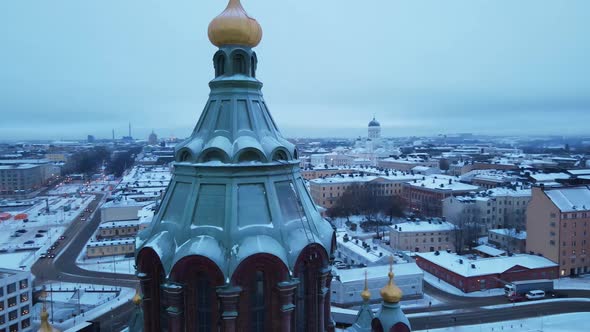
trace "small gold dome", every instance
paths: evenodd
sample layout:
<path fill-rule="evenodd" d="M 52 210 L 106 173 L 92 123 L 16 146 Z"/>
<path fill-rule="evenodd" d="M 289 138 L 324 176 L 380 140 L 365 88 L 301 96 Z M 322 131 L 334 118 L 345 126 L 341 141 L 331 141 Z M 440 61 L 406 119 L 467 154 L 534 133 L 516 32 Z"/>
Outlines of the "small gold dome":
<path fill-rule="evenodd" d="M 240 0 L 230 0 L 228 5 L 224 11 L 210 22 L 208 29 L 208 36 L 211 42 L 216 46 L 221 47 L 225 45 L 240 45 L 250 47 L 255 47 L 260 43 L 262 36 L 262 29 L 258 22 L 249 16 L 241 5 Z"/>
<path fill-rule="evenodd" d="M 365 302 L 369 301 L 371 296 L 371 294 L 368 288 L 368 282 L 367 271 L 365 271 L 365 285 L 364 289 L 361 293 L 361 296 Z"/>
<path fill-rule="evenodd" d="M 397 303 L 402 299 L 403 294 L 401 290 L 393 281 L 394 276 L 393 271 L 393 256 L 391 256 L 390 263 L 390 270 L 388 274 L 389 280 L 387 285 L 381 289 L 380 294 L 384 301 L 390 303 Z"/>
<path fill-rule="evenodd" d="M 138 290 L 136 290 L 136 292 L 133 298 L 132 297 L 132 302 L 136 305 L 140 305 L 142 300 L 141 295 L 140 295 Z"/>
<path fill-rule="evenodd" d="M 41 324 L 39 329 L 38 332 L 58 332 L 60 331 L 52 327 L 48 320 L 49 316 L 44 302 L 43 304 L 42 310 L 40 316 L 41 320 Z"/>

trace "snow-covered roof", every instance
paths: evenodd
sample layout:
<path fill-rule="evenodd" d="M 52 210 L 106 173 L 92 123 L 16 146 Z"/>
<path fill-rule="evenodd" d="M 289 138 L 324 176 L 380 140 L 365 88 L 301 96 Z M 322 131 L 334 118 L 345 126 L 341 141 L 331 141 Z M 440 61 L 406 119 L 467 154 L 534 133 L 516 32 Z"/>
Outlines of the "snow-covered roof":
<path fill-rule="evenodd" d="M 486 245 L 480 245 L 474 248 L 474 249 L 487 255 L 495 257 L 504 255 L 505 253 L 506 255 L 506 251 L 502 250 Z"/>
<path fill-rule="evenodd" d="M 582 186 L 580 187 L 562 188 L 545 190 L 545 193 L 554 204 L 559 208 L 561 212 L 569 212 L 590 210 L 590 188 L 587 186 Z"/>
<path fill-rule="evenodd" d="M 450 231 L 455 229 L 454 225 L 448 222 L 439 220 L 434 220 L 430 221 L 414 221 L 401 223 L 391 226 L 391 230 L 398 232 L 431 232 Z"/>
<path fill-rule="evenodd" d="M 347 233 L 343 232 L 336 233 L 338 245 L 340 248 L 344 247 L 358 255 L 361 256 L 371 263 L 374 263 L 384 259 L 385 257 L 389 257 L 392 253 L 379 246 L 374 244 L 369 241 L 365 241 L 369 246 L 368 250 L 362 246 L 362 240 L 352 239 L 348 241 L 344 241 L 343 237 Z M 356 241 L 360 242 L 357 245 Z"/>
<path fill-rule="evenodd" d="M 119 221 L 112 221 L 114 222 L 110 222 L 104 223 L 99 225 L 98 229 L 110 229 L 123 228 L 137 226 L 139 225 L 139 222 Z"/>
<path fill-rule="evenodd" d="M 554 182 L 555 180 L 562 179 L 569 179 L 570 177 L 571 176 L 565 173 L 537 173 L 539 174 L 534 174 L 530 175 L 535 181 L 540 182 Z"/>
<path fill-rule="evenodd" d="M 367 271 L 368 278 L 372 279 L 382 277 L 387 278 L 389 270 L 389 265 L 378 265 L 364 268 L 344 269 L 336 269 L 338 277 L 342 283 L 361 281 L 365 279 L 365 271 Z M 393 271 L 396 277 L 407 276 L 413 276 L 422 275 L 423 271 L 414 263 L 405 263 L 401 264 L 393 264 Z"/>
<path fill-rule="evenodd" d="M 401 172 L 396 172 L 389 175 L 384 175 L 376 176 L 372 175 L 366 176 L 358 176 L 350 177 L 349 175 L 337 176 L 322 178 L 314 179 L 309 181 L 317 184 L 344 183 L 362 183 L 371 182 L 379 179 L 387 181 L 399 181 L 403 182 L 410 181 L 414 179 L 418 179 L 422 176 Z"/>
<path fill-rule="evenodd" d="M 435 190 L 458 191 L 478 191 L 480 187 L 460 182 L 456 177 L 442 175 L 436 175 L 432 176 L 427 176 L 422 179 L 418 180 L 414 182 L 409 182 L 410 185 L 414 187 L 420 187 Z"/>
<path fill-rule="evenodd" d="M 590 175 L 590 169 L 576 169 L 572 170 L 568 170 L 567 172 L 573 175 Z"/>
<path fill-rule="evenodd" d="M 495 233 L 501 235 L 508 236 L 519 239 L 524 240 L 525 240 L 527 236 L 527 232 L 526 231 L 522 231 L 516 232 L 516 230 L 514 229 L 492 229 L 488 232 Z"/>
<path fill-rule="evenodd" d="M 558 265 L 546 258 L 540 256 L 524 254 L 509 256 L 471 259 L 465 256 L 460 256 L 454 253 L 448 253 L 445 251 L 440 251 L 436 256 L 436 252 L 422 253 L 415 254 L 422 259 L 427 260 L 459 275 L 466 277 L 478 276 L 496 274 L 502 273 L 516 266 L 520 266 L 529 269 L 535 269 L 557 267 Z"/>
<path fill-rule="evenodd" d="M 135 238 L 126 238 L 122 239 L 118 239 L 103 241 L 94 241 L 87 244 L 87 247 L 99 247 L 104 246 L 121 245 L 134 244 L 135 242 Z"/>

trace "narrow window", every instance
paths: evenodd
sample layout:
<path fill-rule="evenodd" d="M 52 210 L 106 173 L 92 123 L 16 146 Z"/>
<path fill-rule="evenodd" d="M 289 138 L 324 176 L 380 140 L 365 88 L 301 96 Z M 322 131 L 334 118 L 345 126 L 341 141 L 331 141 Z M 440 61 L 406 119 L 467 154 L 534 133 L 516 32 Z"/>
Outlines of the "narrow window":
<path fill-rule="evenodd" d="M 252 287 L 251 315 L 252 327 L 251 331 L 260 332 L 265 331 L 265 307 L 264 276 L 262 271 L 256 271 L 256 275 Z"/>
<path fill-rule="evenodd" d="M 212 331 L 212 323 L 211 319 L 212 313 L 211 297 L 210 290 L 212 289 L 209 281 L 205 276 L 201 276 L 197 281 L 196 293 L 197 303 L 197 331 Z"/>
<path fill-rule="evenodd" d="M 243 55 L 241 54 L 235 54 L 233 58 L 234 73 L 237 74 L 241 74 L 246 75 L 246 68 L 245 59 Z"/>

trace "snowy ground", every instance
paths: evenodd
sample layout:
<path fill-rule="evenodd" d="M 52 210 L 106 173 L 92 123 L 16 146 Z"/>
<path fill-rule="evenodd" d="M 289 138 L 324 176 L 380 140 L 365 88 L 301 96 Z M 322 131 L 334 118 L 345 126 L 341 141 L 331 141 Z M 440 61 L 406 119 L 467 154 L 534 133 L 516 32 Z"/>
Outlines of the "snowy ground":
<path fill-rule="evenodd" d="M 117 288 L 109 286 L 94 285 L 88 284 L 62 283 L 57 282 L 43 285 L 48 293 L 47 300 L 47 308 L 53 315 L 53 326 L 61 330 L 70 328 L 83 321 L 91 320 L 125 303 L 131 299 L 135 293 L 135 290 L 130 288 Z M 34 331 L 39 325 L 39 315 L 42 307 L 42 303 L 37 303 L 33 308 L 33 319 Z"/>
<path fill-rule="evenodd" d="M 85 250 L 83 250 L 81 256 L 76 262 L 79 267 L 86 270 L 127 274 L 131 275 L 135 274 L 134 263 L 133 257 L 126 257 L 122 255 L 116 256 L 111 256 L 100 258 L 90 258 L 84 259 L 81 257 L 85 257 Z"/>
<path fill-rule="evenodd" d="M 590 290 L 590 275 L 589 274 L 574 278 L 562 278 L 555 281 L 555 289 L 579 289 Z"/>
<path fill-rule="evenodd" d="M 9 212 L 13 217 L 5 221 L 0 222 L 0 259 L 3 263 L 2 267 L 28 269 L 42 253 L 46 252 L 51 245 L 60 237 L 71 222 L 77 218 L 95 197 L 90 195 L 85 195 L 81 197 L 68 198 L 58 197 L 41 197 L 35 200 L 36 204 L 31 206 L 13 209 Z M 29 221 L 15 220 L 14 216 L 20 213 L 27 213 Z M 48 200 L 50 210 L 47 214 L 45 198 Z M 64 206 L 71 206 L 71 211 L 64 211 Z"/>
<path fill-rule="evenodd" d="M 68 184 L 58 185 L 48 192 L 49 195 L 54 195 L 75 194 L 81 192 L 79 191 L 83 191 L 84 185 L 83 185 L 79 183 L 77 184 Z"/>
<path fill-rule="evenodd" d="M 465 293 L 461 290 L 449 284 L 442 280 L 427 272 L 424 272 L 424 280 L 434 287 L 448 293 L 460 296 L 471 297 L 486 297 L 504 295 L 504 290 L 501 288 L 492 289 L 488 290 Z"/>
<path fill-rule="evenodd" d="M 590 317 L 590 313 L 572 313 L 570 314 L 563 314 L 517 320 L 483 324 L 462 326 L 446 328 L 423 330 L 420 331 L 439 332 L 490 332 L 507 331 L 530 332 L 542 331 L 545 332 L 576 332 L 587 331 L 588 321 Z"/>

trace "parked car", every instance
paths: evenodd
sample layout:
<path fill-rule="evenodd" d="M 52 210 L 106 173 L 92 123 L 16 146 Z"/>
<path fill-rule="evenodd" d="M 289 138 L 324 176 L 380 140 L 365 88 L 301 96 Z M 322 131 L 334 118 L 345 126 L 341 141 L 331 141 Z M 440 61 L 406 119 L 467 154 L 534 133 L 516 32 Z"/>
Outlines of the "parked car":
<path fill-rule="evenodd" d="M 29 240 L 25 242 L 23 243 L 25 244 L 34 244 L 34 241 L 30 240 Z"/>
<path fill-rule="evenodd" d="M 51 254 L 47 256 L 50 258 L 55 258 L 56 257 L 55 254 Z"/>
<path fill-rule="evenodd" d="M 25 233 L 28 231 L 25 229 L 20 229 L 15 232 L 21 233 Z"/>
<path fill-rule="evenodd" d="M 40 257 L 40 259 L 44 259 L 48 257 L 47 256 L 46 254 L 41 254 Z"/>
<path fill-rule="evenodd" d="M 40 238 L 44 236 L 43 234 L 39 233 L 38 232 L 35 236 L 36 238 Z"/>
<path fill-rule="evenodd" d="M 64 237 L 63 235 L 59 237 L 60 240 L 64 240 L 65 239 L 65 235 Z"/>
<path fill-rule="evenodd" d="M 43 230 L 39 230 L 36 232 L 41 233 L 47 233 L 47 230 L 45 230 L 41 229 Z"/>
<path fill-rule="evenodd" d="M 528 291 L 525 295 L 528 300 L 534 300 L 541 299 L 545 297 L 545 292 L 541 290 L 530 290 L 532 291 Z"/>

